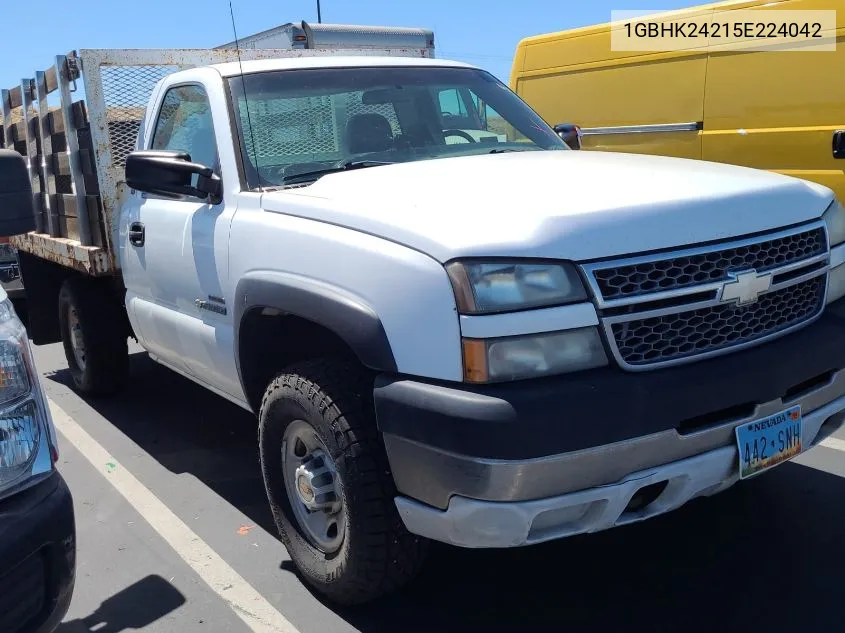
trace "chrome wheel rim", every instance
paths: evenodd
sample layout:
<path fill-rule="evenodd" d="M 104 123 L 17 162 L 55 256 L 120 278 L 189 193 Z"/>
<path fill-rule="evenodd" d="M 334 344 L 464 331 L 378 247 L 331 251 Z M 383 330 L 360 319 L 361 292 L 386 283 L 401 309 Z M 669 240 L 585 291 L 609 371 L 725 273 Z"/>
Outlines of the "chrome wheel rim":
<path fill-rule="evenodd" d="M 287 495 L 301 532 L 317 549 L 328 554 L 336 552 L 342 544 L 345 536 L 347 521 L 346 511 L 343 499 L 342 482 L 330 453 L 311 425 L 302 420 L 294 420 L 286 429 L 282 445 L 282 473 Z"/>
<path fill-rule="evenodd" d="M 79 318 L 75 308 L 71 307 L 68 310 L 68 318 L 69 336 L 71 347 L 74 357 L 75 362 L 80 370 L 84 372 L 86 365 L 86 353 L 82 331 Z"/>

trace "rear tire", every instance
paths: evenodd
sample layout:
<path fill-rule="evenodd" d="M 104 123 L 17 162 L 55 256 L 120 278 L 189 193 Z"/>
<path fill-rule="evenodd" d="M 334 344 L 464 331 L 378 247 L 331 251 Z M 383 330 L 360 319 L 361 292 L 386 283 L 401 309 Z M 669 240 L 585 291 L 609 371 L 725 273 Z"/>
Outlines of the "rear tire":
<path fill-rule="evenodd" d="M 104 286 L 86 278 L 74 277 L 65 280 L 60 290 L 58 303 L 60 331 L 66 357 L 75 388 L 83 394 L 94 396 L 107 396 L 116 393 L 125 383 L 128 377 L 128 347 L 123 315 L 114 297 Z"/>
<path fill-rule="evenodd" d="M 376 426 L 372 398 L 373 379 L 355 362 L 335 360 L 317 360 L 296 364 L 278 376 L 266 390 L 260 410 L 259 444 L 262 469 L 268 497 L 280 536 L 298 570 L 307 582 L 334 602 L 347 605 L 364 603 L 396 590 L 412 579 L 421 568 L 427 548 L 425 539 L 408 533 L 393 502 L 396 492 L 386 455 Z M 342 542 L 322 548 L 302 522 L 302 508 L 294 509 L 292 503 L 303 504 L 301 497 L 290 498 L 288 491 L 297 490 L 285 482 L 289 445 L 289 427 L 302 435 L 303 423 L 310 425 L 320 446 L 339 482 L 336 488 L 344 513 L 339 523 L 344 531 Z M 302 464 L 308 464 L 310 456 L 303 459 Z"/>

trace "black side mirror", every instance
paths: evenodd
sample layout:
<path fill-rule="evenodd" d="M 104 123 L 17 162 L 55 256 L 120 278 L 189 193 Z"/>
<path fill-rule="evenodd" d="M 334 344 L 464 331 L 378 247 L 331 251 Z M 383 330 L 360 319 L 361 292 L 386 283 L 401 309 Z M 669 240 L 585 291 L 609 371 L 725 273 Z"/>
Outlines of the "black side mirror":
<path fill-rule="evenodd" d="M 580 127 L 573 124 L 564 123 L 554 126 L 554 130 L 571 149 L 576 150 L 581 150 L 581 141 L 582 135 Z"/>
<path fill-rule="evenodd" d="M 166 196 L 187 196 L 201 199 L 211 204 L 221 203 L 222 182 L 210 167 L 197 163 L 191 162 L 191 156 L 186 152 L 158 150 L 134 151 L 127 157 L 125 171 L 127 185 L 133 189 L 147 193 Z M 197 176 L 195 184 L 193 176 Z"/>
<path fill-rule="evenodd" d="M 36 226 L 33 203 L 33 197 L 30 177 L 23 156 L 12 150 L 0 149 L 0 237 L 7 237 L 22 234 L 35 230 Z"/>

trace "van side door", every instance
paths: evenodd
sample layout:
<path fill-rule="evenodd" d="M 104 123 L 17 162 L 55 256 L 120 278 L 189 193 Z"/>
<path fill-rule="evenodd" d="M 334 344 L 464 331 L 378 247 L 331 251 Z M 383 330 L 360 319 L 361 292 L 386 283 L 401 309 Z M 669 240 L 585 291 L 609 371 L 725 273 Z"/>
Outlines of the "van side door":
<path fill-rule="evenodd" d="M 834 138 L 837 132 L 845 129 L 845 83 L 842 79 L 845 66 L 845 11 L 836 11 L 838 41 L 835 51 L 722 51 L 711 41 L 707 72 L 703 142 L 703 159 L 770 170 L 818 182 L 833 189 L 841 201 L 845 198 L 845 153 L 842 160 L 835 157 Z M 815 10 L 832 9 L 834 4 L 828 0 L 788 0 L 777 5 L 778 10 Z M 730 22 L 731 11 L 716 12 L 713 21 Z M 768 4 L 762 4 L 749 11 L 772 9 Z"/>
<path fill-rule="evenodd" d="M 656 52 L 613 50 L 611 26 L 606 24 L 531 39 L 521 44 L 522 68 L 514 71 L 514 89 L 551 126 L 566 123 L 579 125 L 583 134 L 582 149 L 650 154 L 701 159 L 701 124 L 703 117 L 707 45 L 706 38 L 690 39 L 684 50 Z M 664 23 L 684 22 L 688 15 L 680 13 Z M 699 16 L 710 11 L 698 9 L 689 14 Z M 614 24 L 613 29 L 623 29 L 623 24 Z"/>

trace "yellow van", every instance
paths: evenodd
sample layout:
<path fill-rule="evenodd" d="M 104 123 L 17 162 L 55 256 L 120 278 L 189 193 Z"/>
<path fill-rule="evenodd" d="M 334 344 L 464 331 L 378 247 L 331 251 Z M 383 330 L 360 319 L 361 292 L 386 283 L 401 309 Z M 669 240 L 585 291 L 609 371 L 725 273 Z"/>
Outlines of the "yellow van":
<path fill-rule="evenodd" d="M 510 86 L 550 124 L 573 124 L 580 127 L 582 148 L 590 149 L 666 155 L 737 164 L 770 170 L 815 181 L 834 189 L 840 200 L 845 200 L 845 131 L 845 0 L 732 0 L 652 16 L 671 22 L 710 18 L 710 22 L 730 23 L 733 10 L 837 10 L 835 24 L 836 52 L 724 50 L 713 37 L 693 39 L 680 50 L 657 52 L 611 50 L 611 30 L 624 28 L 620 21 L 527 38 L 517 45 Z M 832 40 L 834 33 L 832 24 L 826 35 Z"/>

